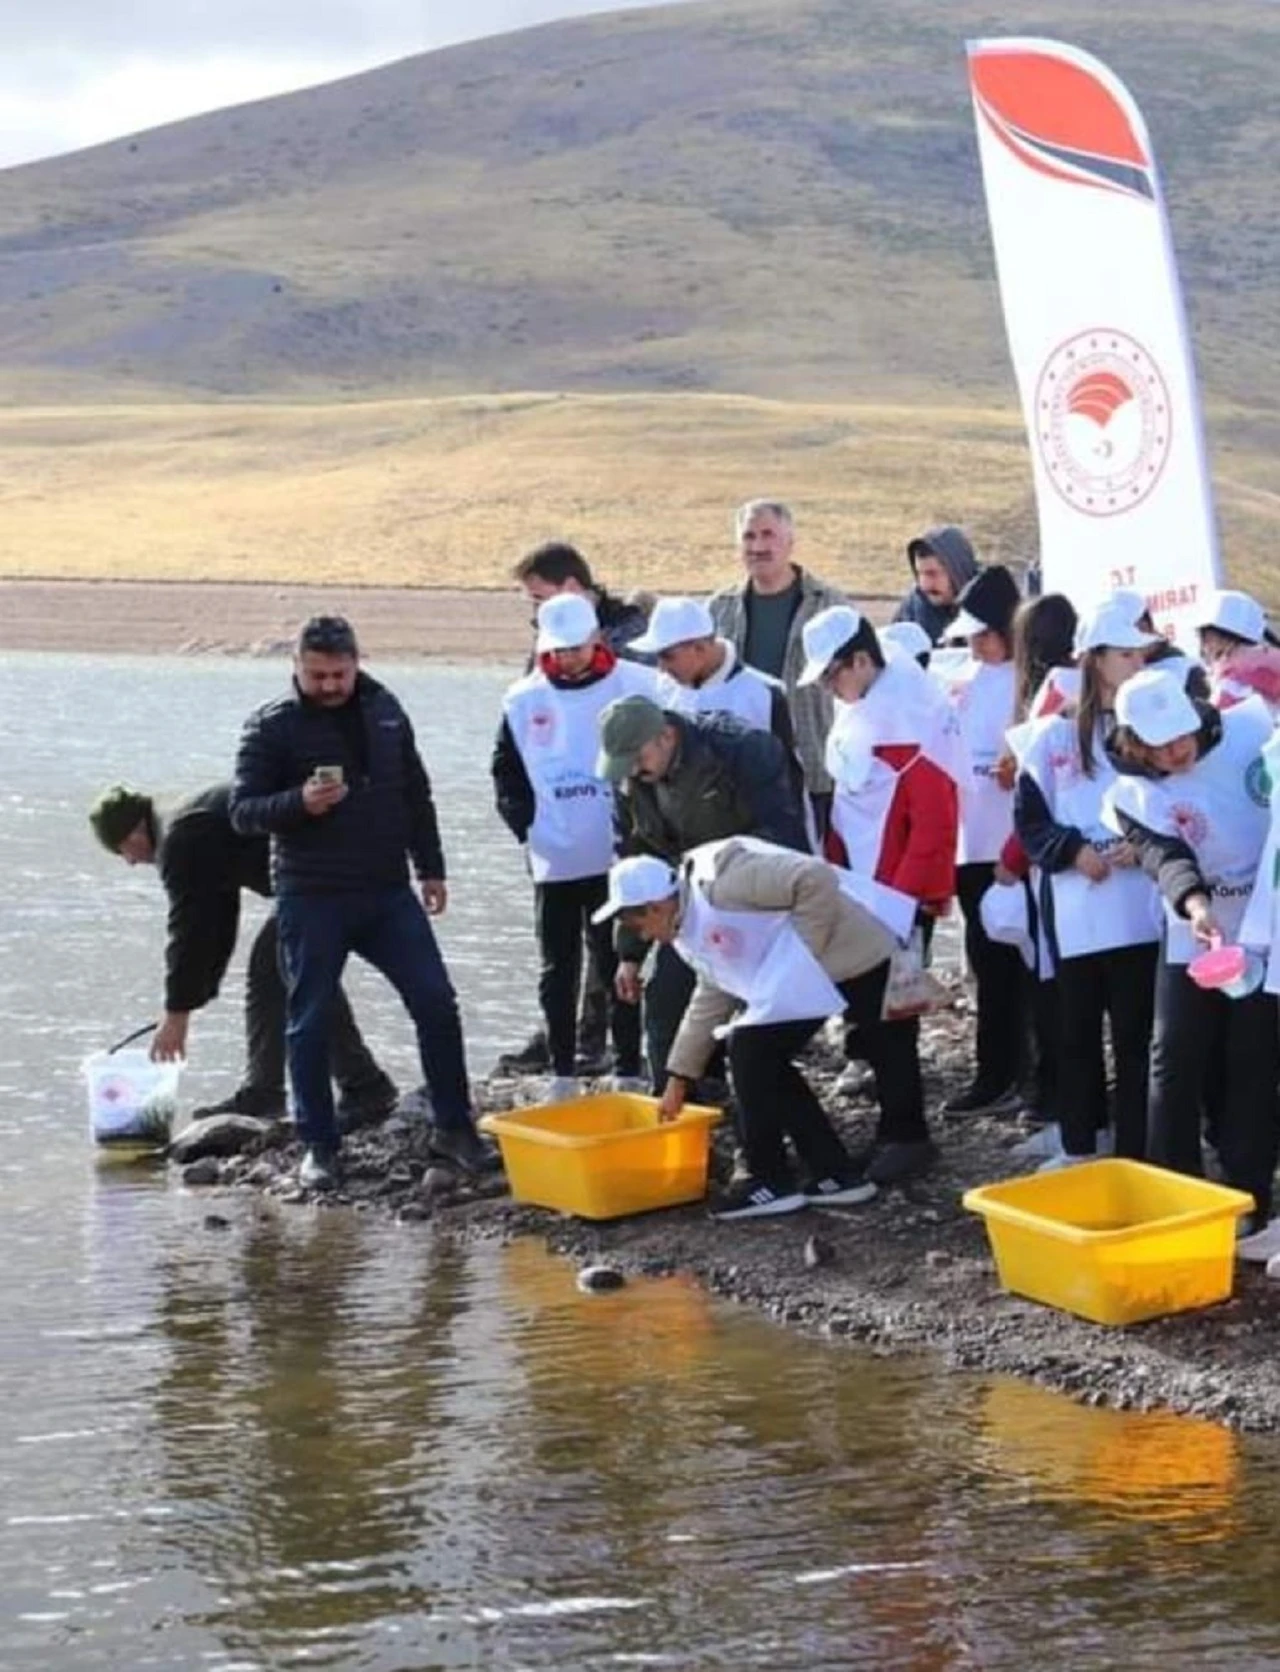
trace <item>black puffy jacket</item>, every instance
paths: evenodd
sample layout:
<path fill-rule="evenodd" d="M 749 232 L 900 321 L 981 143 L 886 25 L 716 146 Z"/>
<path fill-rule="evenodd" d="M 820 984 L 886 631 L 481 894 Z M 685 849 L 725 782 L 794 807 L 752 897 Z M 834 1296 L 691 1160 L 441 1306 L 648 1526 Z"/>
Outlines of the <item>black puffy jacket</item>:
<path fill-rule="evenodd" d="M 407 855 L 418 878 L 444 879 L 445 869 L 437 819 L 427 774 L 419 757 L 411 723 L 397 699 L 377 681 L 360 672 L 353 698 L 340 712 L 306 699 L 298 689 L 259 707 L 246 721 L 240 741 L 230 807 L 232 824 L 241 835 L 270 834 L 273 891 L 277 895 L 350 891 L 399 886 L 408 882 Z M 301 787 L 320 765 L 342 765 L 349 794 L 329 812 L 316 818 L 306 814 Z"/>

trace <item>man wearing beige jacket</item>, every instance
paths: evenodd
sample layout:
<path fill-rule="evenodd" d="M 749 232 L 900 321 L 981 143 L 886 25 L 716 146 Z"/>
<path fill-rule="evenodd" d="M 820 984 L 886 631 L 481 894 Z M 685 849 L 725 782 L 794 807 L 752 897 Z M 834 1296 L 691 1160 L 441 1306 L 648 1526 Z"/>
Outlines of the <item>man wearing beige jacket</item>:
<path fill-rule="evenodd" d="M 894 942 L 890 932 L 845 890 L 856 885 L 824 860 L 748 837 L 731 837 L 690 850 L 677 870 L 651 854 L 622 859 L 611 868 L 609 897 L 597 916 L 615 916 L 644 939 L 671 946 L 698 975 L 695 991 L 669 1054 L 662 1114 L 675 1119 L 691 1085 L 702 1074 L 718 1036 L 727 1029 L 728 1057 L 739 1113 L 739 1137 L 748 1171 L 713 1208 L 715 1218 L 731 1220 L 789 1213 L 813 1203 L 853 1205 L 874 1196 L 876 1181 L 846 1149 L 794 1060 L 826 1018 L 843 1012 L 863 1028 L 863 1049 L 874 1070 L 883 1114 L 871 1169 L 900 1150 L 928 1144 L 927 1133 L 897 1132 L 909 1067 L 901 1058 L 903 1029 L 883 1026 L 881 1016 Z M 796 1184 L 785 1153 L 789 1136 L 806 1175 Z"/>

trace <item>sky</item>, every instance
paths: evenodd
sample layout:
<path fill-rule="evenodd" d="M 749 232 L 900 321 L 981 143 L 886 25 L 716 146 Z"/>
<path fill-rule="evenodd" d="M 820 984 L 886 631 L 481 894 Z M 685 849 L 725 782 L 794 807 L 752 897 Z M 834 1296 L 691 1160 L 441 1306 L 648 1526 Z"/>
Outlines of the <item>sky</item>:
<path fill-rule="evenodd" d="M 626 0 L 24 0 L 11 0 L 4 8 L 4 53 L 0 63 L 0 168 L 71 150 L 180 118 L 332 79 L 420 51 L 575 15 L 619 9 Z"/>

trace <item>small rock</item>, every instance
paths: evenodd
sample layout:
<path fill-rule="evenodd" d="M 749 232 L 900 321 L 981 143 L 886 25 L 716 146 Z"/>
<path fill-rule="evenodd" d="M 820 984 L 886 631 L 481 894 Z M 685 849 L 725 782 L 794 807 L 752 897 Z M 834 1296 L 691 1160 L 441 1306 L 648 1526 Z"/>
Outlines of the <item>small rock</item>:
<path fill-rule="evenodd" d="M 182 1183 L 188 1187 L 205 1187 L 219 1184 L 221 1180 L 221 1167 L 218 1158 L 214 1156 L 206 1156 L 187 1165 L 182 1171 Z"/>
<path fill-rule="evenodd" d="M 403 1204 L 398 1211 L 397 1220 L 401 1223 L 414 1223 L 427 1221 L 431 1218 L 432 1212 L 430 1204 L 422 1201 L 411 1201 Z"/>
<path fill-rule="evenodd" d="M 577 1274 L 577 1287 L 585 1293 L 614 1291 L 624 1286 L 626 1279 L 621 1271 L 606 1265 L 590 1265 L 582 1268 Z"/>
<path fill-rule="evenodd" d="M 803 1262 L 806 1269 L 811 1270 L 831 1263 L 834 1258 L 834 1250 L 831 1244 L 816 1236 L 810 1236 L 806 1241 L 803 1248 Z"/>
<path fill-rule="evenodd" d="M 924 1259 L 926 1267 L 937 1269 L 949 1266 L 953 1263 L 953 1257 L 949 1252 L 939 1249 L 931 1249 L 926 1252 Z"/>
<path fill-rule="evenodd" d="M 230 1221 L 222 1216 L 210 1213 L 204 1217 L 203 1225 L 206 1230 L 215 1231 L 225 1231 L 230 1229 Z"/>
<path fill-rule="evenodd" d="M 189 1123 L 170 1145 L 169 1157 L 180 1166 L 207 1157 L 226 1157 L 239 1154 L 252 1145 L 265 1139 L 271 1131 L 270 1123 L 246 1115 L 227 1114 L 210 1116 Z"/>
<path fill-rule="evenodd" d="M 450 1169 L 438 1166 L 430 1166 L 423 1174 L 420 1187 L 423 1195 L 430 1198 L 439 1195 L 452 1194 L 458 1187 L 458 1176 Z"/>

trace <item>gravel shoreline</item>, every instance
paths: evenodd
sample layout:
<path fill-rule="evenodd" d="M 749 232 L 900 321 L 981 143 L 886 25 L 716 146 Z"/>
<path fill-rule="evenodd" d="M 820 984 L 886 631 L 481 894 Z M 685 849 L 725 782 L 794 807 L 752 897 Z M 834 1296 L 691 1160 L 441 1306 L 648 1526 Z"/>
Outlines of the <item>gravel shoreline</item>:
<path fill-rule="evenodd" d="M 933 1122 L 943 1158 L 931 1176 L 855 1210 L 822 1210 L 735 1225 L 716 1224 L 699 1205 L 610 1223 L 591 1223 L 512 1203 L 497 1180 L 472 1188 L 431 1162 L 421 1131 L 398 1121 L 348 1138 L 346 1183 L 334 1201 L 393 1216 L 410 1228 L 465 1239 L 540 1236 L 551 1250 L 583 1265 L 605 1263 L 632 1275 L 690 1274 L 713 1292 L 809 1333 L 860 1344 L 880 1354 L 927 1353 L 942 1367 L 1020 1377 L 1094 1405 L 1130 1410 L 1167 1410 L 1208 1418 L 1247 1432 L 1280 1432 L 1280 1334 L 1275 1289 L 1259 1267 L 1238 1266 L 1234 1296 L 1220 1306 L 1124 1328 L 1103 1328 L 1004 1293 L 998 1289 L 982 1223 L 959 1205 L 964 1189 L 1024 1170 L 1009 1154 L 1026 1129 L 1007 1118 Z M 277 1134 L 233 1159 L 198 1161 L 184 1171 L 185 1182 L 263 1191 L 284 1202 L 305 1202 L 291 1175 L 298 1151 Z M 971 1023 L 967 998 L 957 990 L 950 1009 L 927 1021 L 922 1048 L 932 1106 L 961 1084 Z M 874 1115 L 870 1099 L 835 1093 L 834 1082 L 844 1063 L 834 1050 L 819 1042 L 807 1067 L 850 1143 L 869 1139 Z M 494 1077 L 477 1090 L 481 1108 L 498 1111 L 522 1100 L 520 1082 Z M 720 1127 L 713 1167 L 728 1168 L 728 1133 Z"/>

